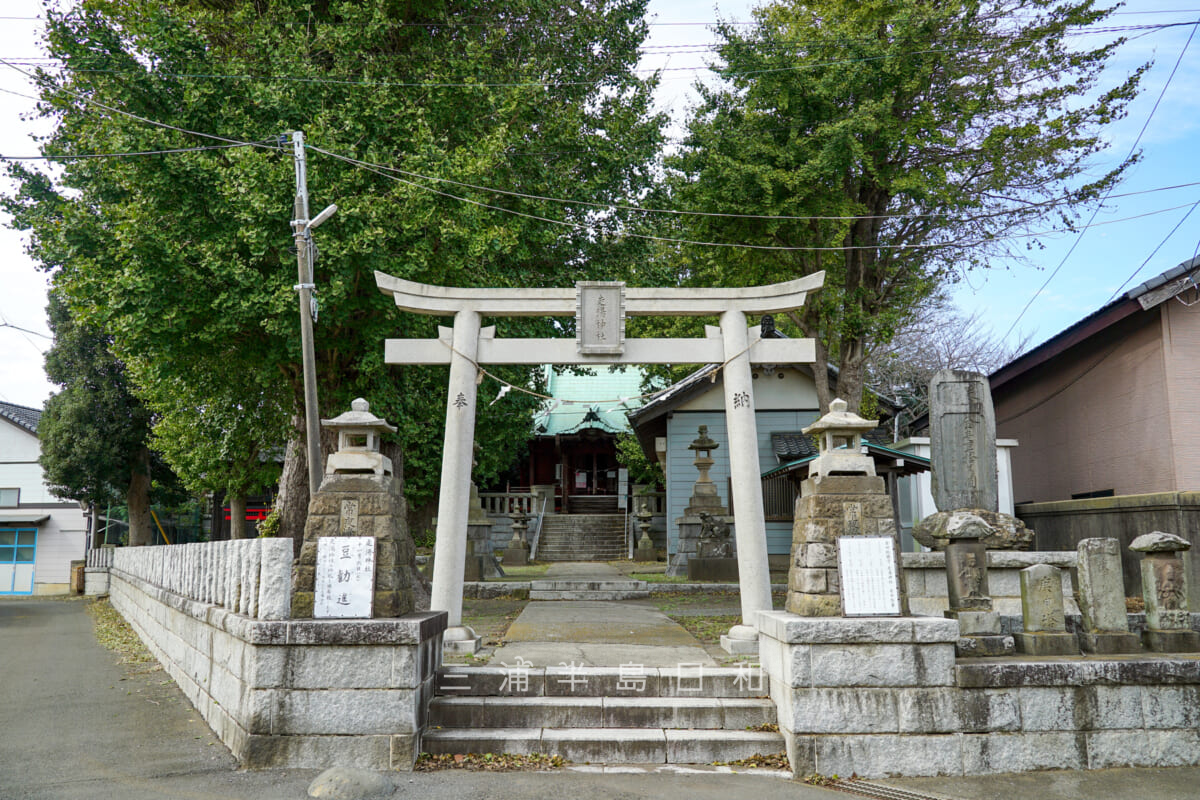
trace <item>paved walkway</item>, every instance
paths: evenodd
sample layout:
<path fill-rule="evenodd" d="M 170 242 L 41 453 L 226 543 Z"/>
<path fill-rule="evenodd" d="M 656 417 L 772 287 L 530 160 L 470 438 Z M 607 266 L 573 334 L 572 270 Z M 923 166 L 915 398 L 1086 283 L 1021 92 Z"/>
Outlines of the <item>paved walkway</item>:
<path fill-rule="evenodd" d="M 537 580 L 571 580 L 588 581 L 611 580 L 628 580 L 627 576 L 614 567 L 604 562 L 555 562 L 550 565 L 543 577 Z"/>
<path fill-rule="evenodd" d="M 584 666 L 618 666 L 631 663 L 649 667 L 674 667 L 680 663 L 712 665 L 716 663 L 697 640 L 681 626 L 656 609 L 631 602 L 615 601 L 535 601 L 528 604 L 508 630 L 504 644 L 495 651 L 489 663 L 493 665 L 516 664 L 519 657 L 536 666 L 558 666 L 563 663 Z"/>

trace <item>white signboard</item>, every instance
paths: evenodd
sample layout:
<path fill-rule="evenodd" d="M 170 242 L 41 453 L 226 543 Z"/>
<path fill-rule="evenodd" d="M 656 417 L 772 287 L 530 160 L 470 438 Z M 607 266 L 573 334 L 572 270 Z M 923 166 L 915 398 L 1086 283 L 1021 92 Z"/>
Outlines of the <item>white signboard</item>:
<path fill-rule="evenodd" d="M 375 539 L 371 537 L 319 537 L 315 579 L 314 618 L 368 618 L 372 616 L 375 564 Z"/>
<path fill-rule="evenodd" d="M 844 616 L 885 616 L 901 614 L 900 592 L 895 540 L 891 537 L 850 536 L 838 538 L 838 552 L 842 606 Z"/>
<path fill-rule="evenodd" d="M 628 471 L 625 467 L 618 470 L 618 510 L 627 510 L 628 504 Z"/>

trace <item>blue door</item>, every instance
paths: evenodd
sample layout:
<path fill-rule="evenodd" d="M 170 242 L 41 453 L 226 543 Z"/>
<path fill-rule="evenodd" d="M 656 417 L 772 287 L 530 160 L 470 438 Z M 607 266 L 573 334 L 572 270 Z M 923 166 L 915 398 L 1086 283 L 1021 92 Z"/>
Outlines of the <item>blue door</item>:
<path fill-rule="evenodd" d="M 37 529 L 0 529 L 0 595 L 31 595 L 33 591 L 37 533 Z"/>

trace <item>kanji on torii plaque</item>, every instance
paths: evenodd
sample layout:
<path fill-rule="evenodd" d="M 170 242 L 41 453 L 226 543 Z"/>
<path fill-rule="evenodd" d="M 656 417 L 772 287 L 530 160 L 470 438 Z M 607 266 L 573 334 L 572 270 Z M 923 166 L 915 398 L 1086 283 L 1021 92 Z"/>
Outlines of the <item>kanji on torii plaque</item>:
<path fill-rule="evenodd" d="M 812 339 L 762 339 L 758 326 L 748 328 L 746 314 L 777 314 L 803 307 L 807 293 L 821 288 L 824 272 L 769 286 L 733 288 L 633 288 L 618 282 L 582 282 L 573 288 L 457 288 L 422 284 L 375 272 L 377 284 L 403 311 L 454 318 L 453 328 L 439 327 L 438 339 L 385 341 L 385 361 L 390 364 L 450 364 L 447 419 L 440 488 L 431 608 L 448 611 L 447 643 L 474 639 L 474 633 L 462 626 L 462 585 L 465 560 L 478 371 L 481 364 L 570 365 L 641 364 L 722 364 L 743 623 L 731 629 L 728 639 L 754 644 L 756 613 L 772 608 L 751 373 L 751 363 L 781 364 L 813 363 L 816 349 Z M 481 327 L 481 317 L 564 316 L 576 314 L 577 339 L 497 339 L 494 326 Z M 706 326 L 705 338 L 625 339 L 625 316 L 719 316 L 720 326 Z"/>

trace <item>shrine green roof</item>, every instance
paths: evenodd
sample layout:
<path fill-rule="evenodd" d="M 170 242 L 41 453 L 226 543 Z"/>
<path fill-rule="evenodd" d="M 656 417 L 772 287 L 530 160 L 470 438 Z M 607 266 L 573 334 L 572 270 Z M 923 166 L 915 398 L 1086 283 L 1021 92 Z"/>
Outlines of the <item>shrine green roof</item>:
<path fill-rule="evenodd" d="M 588 428 L 598 429 L 613 434 L 631 431 L 625 412 L 641 405 L 642 383 L 645 374 L 640 367 L 592 367 L 581 370 L 581 374 L 558 370 L 548 365 L 545 369 L 547 393 L 554 399 L 544 402 L 542 410 L 534 416 L 535 434 L 541 436 L 575 433 Z"/>

